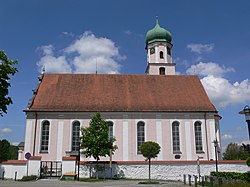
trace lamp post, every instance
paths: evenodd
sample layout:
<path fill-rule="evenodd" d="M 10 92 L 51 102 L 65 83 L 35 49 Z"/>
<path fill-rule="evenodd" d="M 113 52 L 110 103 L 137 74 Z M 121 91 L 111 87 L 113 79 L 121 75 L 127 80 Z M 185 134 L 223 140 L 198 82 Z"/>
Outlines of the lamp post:
<path fill-rule="evenodd" d="M 244 114 L 245 115 L 245 119 L 248 125 L 249 141 L 250 139 L 250 107 L 247 105 L 246 105 L 243 110 L 238 113 L 240 114 Z"/>
<path fill-rule="evenodd" d="M 216 168 L 216 172 L 218 172 L 218 160 L 217 155 L 218 151 L 217 150 L 218 144 L 217 137 L 213 142 L 214 144 L 215 150 L 215 154 Z"/>

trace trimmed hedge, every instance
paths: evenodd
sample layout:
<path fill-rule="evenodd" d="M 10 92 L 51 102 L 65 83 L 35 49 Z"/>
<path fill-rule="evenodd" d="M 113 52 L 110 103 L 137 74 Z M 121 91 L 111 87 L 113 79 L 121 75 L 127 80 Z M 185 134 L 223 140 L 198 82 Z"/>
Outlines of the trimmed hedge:
<path fill-rule="evenodd" d="M 250 182 L 250 172 L 243 173 L 233 172 L 211 172 L 212 177 L 213 176 L 225 178 L 230 179 L 239 180 L 246 181 Z"/>

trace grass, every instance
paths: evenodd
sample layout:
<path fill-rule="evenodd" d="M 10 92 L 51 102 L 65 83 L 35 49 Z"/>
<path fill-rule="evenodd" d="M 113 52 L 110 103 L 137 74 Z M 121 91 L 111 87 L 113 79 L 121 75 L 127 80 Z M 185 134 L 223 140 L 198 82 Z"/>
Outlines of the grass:
<path fill-rule="evenodd" d="M 139 184 L 159 184 L 159 182 L 157 181 L 144 181 L 142 182 L 137 183 Z"/>

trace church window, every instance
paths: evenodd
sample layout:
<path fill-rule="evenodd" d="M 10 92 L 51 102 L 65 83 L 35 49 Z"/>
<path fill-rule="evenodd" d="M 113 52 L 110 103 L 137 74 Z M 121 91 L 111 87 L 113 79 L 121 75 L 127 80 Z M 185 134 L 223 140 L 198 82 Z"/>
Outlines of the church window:
<path fill-rule="evenodd" d="M 42 152 L 46 152 L 44 153 L 48 152 L 49 140 L 49 136 L 50 122 L 46 120 L 47 121 L 43 121 L 42 125 L 41 138 L 41 146 L 40 151 Z"/>
<path fill-rule="evenodd" d="M 163 51 L 160 51 L 160 59 L 163 59 L 164 58 L 163 53 Z"/>
<path fill-rule="evenodd" d="M 167 47 L 167 54 L 171 56 L 171 48 L 169 47 Z"/>
<path fill-rule="evenodd" d="M 74 121 L 72 127 L 72 151 L 79 151 L 80 147 L 80 122 L 78 121 Z"/>
<path fill-rule="evenodd" d="M 112 121 L 108 121 L 108 133 L 109 141 L 112 137 L 113 139 L 113 122 Z"/>
<path fill-rule="evenodd" d="M 165 75 L 165 68 L 164 67 L 160 67 L 159 70 L 159 74 L 161 75 Z"/>
<path fill-rule="evenodd" d="M 175 121 L 172 123 L 172 137 L 173 149 L 173 153 L 175 153 L 179 154 L 180 152 L 180 143 L 179 128 L 179 122 Z"/>
<path fill-rule="evenodd" d="M 137 123 L 137 153 L 140 154 L 141 154 L 140 148 L 141 146 L 145 141 L 145 123 L 141 121 Z"/>
<path fill-rule="evenodd" d="M 202 141 L 202 135 L 201 126 L 201 122 L 197 121 L 196 121 L 194 125 L 195 131 L 195 138 L 196 152 L 198 153 L 203 152 Z"/>

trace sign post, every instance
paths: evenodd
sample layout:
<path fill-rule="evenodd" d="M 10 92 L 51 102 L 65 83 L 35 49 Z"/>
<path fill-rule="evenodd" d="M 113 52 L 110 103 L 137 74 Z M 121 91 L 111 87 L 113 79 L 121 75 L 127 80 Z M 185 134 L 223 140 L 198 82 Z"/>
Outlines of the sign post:
<path fill-rule="evenodd" d="M 31 156 L 31 155 L 28 151 L 26 154 L 25 152 L 25 157 L 27 160 L 27 177 L 28 175 L 28 167 L 29 163 L 28 165 L 29 161 L 29 160 Z"/>

